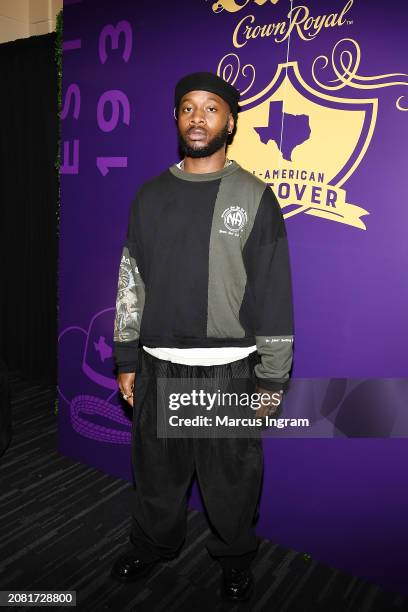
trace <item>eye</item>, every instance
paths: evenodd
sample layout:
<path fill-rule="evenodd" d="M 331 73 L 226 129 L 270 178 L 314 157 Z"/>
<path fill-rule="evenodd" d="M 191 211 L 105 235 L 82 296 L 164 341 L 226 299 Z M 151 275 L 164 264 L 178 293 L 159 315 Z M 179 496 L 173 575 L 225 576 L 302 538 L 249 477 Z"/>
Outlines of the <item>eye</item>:
<path fill-rule="evenodd" d="M 208 108 L 216 111 L 217 109 L 214 107 L 208 107 Z"/>
<path fill-rule="evenodd" d="M 183 110 L 184 111 L 192 107 L 190 106 L 188 107 L 184 107 Z"/>

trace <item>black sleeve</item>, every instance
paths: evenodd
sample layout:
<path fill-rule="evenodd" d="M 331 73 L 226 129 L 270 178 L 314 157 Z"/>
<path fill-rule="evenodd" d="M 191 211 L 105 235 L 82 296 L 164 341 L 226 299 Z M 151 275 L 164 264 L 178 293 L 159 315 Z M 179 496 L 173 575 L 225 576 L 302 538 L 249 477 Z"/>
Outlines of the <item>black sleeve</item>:
<path fill-rule="evenodd" d="M 119 268 L 116 301 L 113 341 L 113 356 L 117 366 L 118 373 L 127 372 L 136 372 L 140 370 L 140 353 L 142 349 L 139 344 L 140 328 L 145 299 L 145 286 L 141 267 L 143 255 L 140 216 L 140 190 L 132 203 L 129 215 L 127 233 L 122 250 Z"/>
<path fill-rule="evenodd" d="M 253 298 L 255 317 L 254 326 L 257 349 L 262 361 L 256 365 L 254 371 L 258 386 L 274 391 L 286 390 L 293 359 L 293 340 L 294 342 L 292 291 L 290 265 L 286 227 L 278 200 L 270 187 L 266 187 L 261 198 L 251 232 L 243 249 L 243 258 L 247 273 L 247 282 Z"/>

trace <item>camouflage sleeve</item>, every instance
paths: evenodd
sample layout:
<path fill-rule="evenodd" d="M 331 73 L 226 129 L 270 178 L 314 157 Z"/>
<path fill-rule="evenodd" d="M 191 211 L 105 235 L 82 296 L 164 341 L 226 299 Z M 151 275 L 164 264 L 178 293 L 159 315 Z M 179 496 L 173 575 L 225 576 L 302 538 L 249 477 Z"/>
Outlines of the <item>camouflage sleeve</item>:
<path fill-rule="evenodd" d="M 140 247 L 141 243 L 139 234 L 140 228 L 138 222 L 138 210 L 139 202 L 137 197 L 132 205 L 130 213 L 126 240 L 122 250 L 119 268 L 115 312 L 113 340 L 113 354 L 118 373 L 127 372 L 138 372 L 140 364 L 140 349 L 139 342 L 141 322 L 145 299 L 145 287 L 140 268 L 141 251 Z"/>

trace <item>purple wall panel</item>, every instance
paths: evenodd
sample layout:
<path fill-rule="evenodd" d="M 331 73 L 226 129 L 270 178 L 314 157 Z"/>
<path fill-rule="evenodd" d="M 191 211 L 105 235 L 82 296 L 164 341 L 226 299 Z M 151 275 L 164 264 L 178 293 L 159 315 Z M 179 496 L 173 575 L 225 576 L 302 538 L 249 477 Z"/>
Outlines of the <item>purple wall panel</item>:
<path fill-rule="evenodd" d="M 274 187 L 285 214 L 291 250 L 295 306 L 295 357 L 292 388 L 285 399 L 287 415 L 307 416 L 312 424 L 307 432 L 277 430 L 273 439 L 265 439 L 265 477 L 258 533 L 407 595 L 405 549 L 408 545 L 405 521 L 408 501 L 404 467 L 408 457 L 407 380 L 407 207 L 406 143 L 408 139 L 408 41 L 406 34 L 408 8 L 402 0 L 392 3 L 356 0 L 254 1 L 193 2 L 83 0 L 64 2 L 64 27 L 59 342 L 59 450 L 63 454 L 130 481 L 130 421 L 117 394 L 112 361 L 112 337 L 118 266 L 131 201 L 139 185 L 177 161 L 177 141 L 173 115 L 173 94 L 175 81 L 188 71 L 224 69 L 243 95 L 237 135 L 228 154 Z M 287 29 L 262 38 L 261 26 L 271 24 Z M 202 508 L 196 485 L 190 503 Z M 306 174 L 289 177 L 289 170 Z"/>

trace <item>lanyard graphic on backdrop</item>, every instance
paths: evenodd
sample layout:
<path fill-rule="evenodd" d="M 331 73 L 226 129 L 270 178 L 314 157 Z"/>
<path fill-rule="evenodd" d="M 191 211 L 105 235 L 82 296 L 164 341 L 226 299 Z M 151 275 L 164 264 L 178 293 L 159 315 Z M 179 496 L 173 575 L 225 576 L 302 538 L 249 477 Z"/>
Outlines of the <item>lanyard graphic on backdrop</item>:
<path fill-rule="evenodd" d="M 282 105 L 281 126 L 280 140 L 279 147 L 280 155 L 278 159 L 278 173 L 280 170 L 281 161 L 283 158 L 282 150 L 283 134 L 284 125 L 285 109 L 285 101 L 287 84 L 288 80 L 287 79 L 288 63 L 289 59 L 290 43 L 292 31 L 291 25 L 292 21 L 293 4 L 293 0 L 290 0 L 290 26 L 289 24 L 290 32 L 288 39 L 287 48 L 286 52 L 285 75 L 285 85 L 283 95 Z M 277 175 L 280 176 L 280 174 Z"/>

